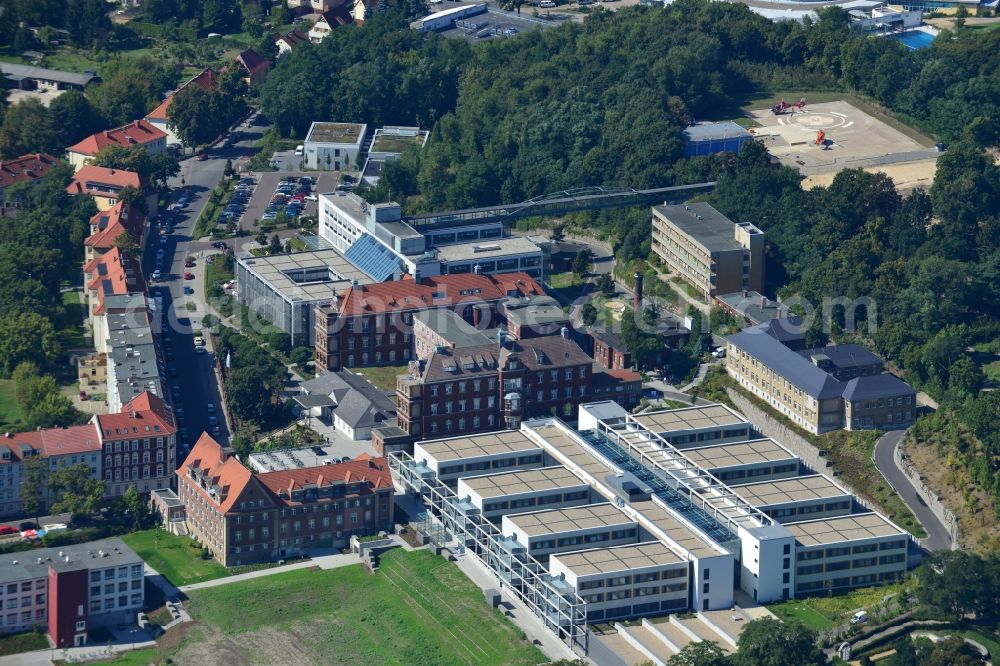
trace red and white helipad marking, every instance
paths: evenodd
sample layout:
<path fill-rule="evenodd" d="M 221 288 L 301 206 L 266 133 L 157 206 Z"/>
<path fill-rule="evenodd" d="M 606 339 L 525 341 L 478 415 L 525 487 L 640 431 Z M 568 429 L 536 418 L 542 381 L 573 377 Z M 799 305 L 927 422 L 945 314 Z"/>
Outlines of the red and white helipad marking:
<path fill-rule="evenodd" d="M 790 114 L 778 116 L 778 123 L 782 126 L 807 132 L 814 132 L 818 130 L 843 129 L 853 126 L 854 122 L 848 118 L 847 114 L 833 111 L 813 111 L 806 109 Z"/>

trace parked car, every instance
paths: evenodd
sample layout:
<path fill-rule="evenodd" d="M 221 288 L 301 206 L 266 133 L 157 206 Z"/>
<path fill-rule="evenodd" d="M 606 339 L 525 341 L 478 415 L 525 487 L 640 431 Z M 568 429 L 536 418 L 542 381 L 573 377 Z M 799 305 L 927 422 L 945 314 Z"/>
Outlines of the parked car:
<path fill-rule="evenodd" d="M 318 201 L 318 197 L 317 196 L 312 194 L 309 194 L 304 197 L 304 200 L 309 201 Z"/>
<path fill-rule="evenodd" d="M 227 247 L 226 243 L 221 241 L 217 241 L 212 243 L 212 247 L 218 249 L 224 249 Z"/>
<path fill-rule="evenodd" d="M 196 155 L 196 159 L 199 161 L 203 161 L 207 160 L 207 153 L 203 152 L 201 152 Z"/>
<path fill-rule="evenodd" d="M 19 531 L 14 527 L 8 525 L 0 526 L 0 535 L 4 535 L 15 534 Z"/>
<path fill-rule="evenodd" d="M 152 276 L 151 276 L 153 281 L 157 281 L 161 279 L 162 278 L 162 274 L 160 269 L 158 269 L 153 271 Z"/>
<path fill-rule="evenodd" d="M 726 354 L 726 349 L 723 347 L 718 347 L 712 352 L 712 356 L 720 359 L 725 358 Z"/>
<path fill-rule="evenodd" d="M 197 346 L 203 346 L 204 344 L 204 339 L 200 336 L 198 336 L 194 338 L 194 345 Z"/>
<path fill-rule="evenodd" d="M 210 402 L 206 404 L 206 408 L 209 414 L 210 413 L 211 414 L 215 412 L 215 404 Z"/>
<path fill-rule="evenodd" d="M 195 279 L 194 273 L 186 272 L 182 275 L 185 280 L 191 280 Z"/>
<path fill-rule="evenodd" d="M 868 615 L 866 611 L 862 610 L 862 611 L 855 612 L 850 621 L 851 624 L 860 624 L 866 622 L 868 619 Z"/>
<path fill-rule="evenodd" d="M 183 290 L 185 295 L 193 295 L 195 290 L 191 287 L 187 286 L 185 286 Z"/>

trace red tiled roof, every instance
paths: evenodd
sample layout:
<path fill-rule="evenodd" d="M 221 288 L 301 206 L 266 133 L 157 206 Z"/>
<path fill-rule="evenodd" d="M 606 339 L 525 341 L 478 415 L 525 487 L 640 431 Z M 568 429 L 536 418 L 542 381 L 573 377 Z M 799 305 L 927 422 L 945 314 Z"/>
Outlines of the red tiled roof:
<path fill-rule="evenodd" d="M 98 415 L 97 419 L 103 441 L 144 437 L 168 436 L 177 432 L 172 416 L 162 399 L 148 391 L 142 393 L 124 405 L 119 413 Z"/>
<path fill-rule="evenodd" d="M 91 228 L 96 230 L 84 240 L 86 246 L 101 249 L 109 249 L 113 247 L 116 240 L 124 232 L 129 232 L 138 243 L 141 239 L 146 221 L 144 216 L 136 207 L 128 208 L 124 202 L 119 202 L 106 211 L 99 211 L 90 220 Z"/>
<path fill-rule="evenodd" d="M 631 382 L 636 382 L 641 381 L 641 376 L 638 372 L 628 369 L 602 369 L 602 372 L 620 381 Z"/>
<path fill-rule="evenodd" d="M 59 163 L 58 158 L 42 153 L 22 155 L 17 158 L 0 163 L 0 189 L 4 189 L 17 183 L 40 179 L 52 168 Z"/>
<path fill-rule="evenodd" d="M 237 56 L 236 61 L 240 63 L 252 77 L 262 71 L 267 71 L 270 66 L 269 62 L 252 49 L 246 49 Z"/>
<path fill-rule="evenodd" d="M 352 286 L 338 298 L 337 308 L 342 316 L 361 315 L 437 307 L 448 307 L 464 302 L 471 303 L 504 299 L 509 295 L 527 296 L 532 295 L 544 295 L 544 290 L 534 279 L 524 273 L 510 273 L 497 275 L 457 274 L 426 278 L 418 282 L 411 280 L 401 280 L 376 284 Z"/>
<path fill-rule="evenodd" d="M 323 21 L 332 29 L 341 26 L 349 24 L 354 22 L 354 18 L 346 4 L 344 4 L 321 14 L 321 18 L 317 22 Z"/>
<path fill-rule="evenodd" d="M 142 145 L 166 138 L 166 133 L 143 119 L 134 121 L 124 126 L 96 133 L 67 148 L 67 152 L 93 156 L 105 148 L 111 146 L 129 147 L 133 145 Z"/>
<path fill-rule="evenodd" d="M 276 495 L 282 492 L 290 493 L 307 485 L 321 486 L 342 482 L 361 482 L 367 484 L 366 488 L 371 490 L 393 486 L 387 462 L 384 458 L 365 458 L 337 464 L 276 471 L 258 474 L 257 478 L 266 488 Z M 291 500 L 281 499 L 286 502 Z"/>
<path fill-rule="evenodd" d="M 128 255 L 123 255 L 117 247 L 112 247 L 108 252 L 89 261 L 83 268 L 87 279 L 86 288 L 97 293 L 98 305 L 94 310 L 94 314 L 104 314 L 104 298 L 108 295 L 122 295 L 132 293 L 142 293 L 145 289 L 145 284 L 138 260 Z"/>
<path fill-rule="evenodd" d="M 274 40 L 275 42 L 284 41 L 289 47 L 293 49 L 298 45 L 309 41 L 308 36 L 297 29 L 294 29 L 283 35 L 275 35 Z"/>
<path fill-rule="evenodd" d="M 189 85 L 196 85 L 203 90 L 208 91 L 214 88 L 218 78 L 218 74 L 212 68 L 207 68 L 197 75 L 180 86 L 175 92 L 168 96 L 165 100 L 146 116 L 147 120 L 167 121 L 167 111 L 175 95 Z"/>
<path fill-rule="evenodd" d="M 219 509 L 223 514 L 232 509 L 240 495 L 250 482 L 253 476 L 250 470 L 245 467 L 234 457 L 223 458 L 222 448 L 208 433 L 203 433 L 177 471 L 179 483 L 185 483 L 194 488 L 214 504 L 219 499 L 209 493 L 188 476 L 188 468 L 192 467 L 204 471 L 212 484 L 218 486 L 225 498 L 219 505 Z"/>
<path fill-rule="evenodd" d="M 90 452 L 99 452 L 102 446 L 96 427 L 92 422 L 88 424 L 63 428 L 52 428 L 21 433 L 11 433 L 0 437 L 0 443 L 13 452 L 17 459 L 21 459 L 20 450 L 20 444 L 27 444 L 33 449 L 41 451 L 42 455 L 49 456 L 69 455 Z"/>
<path fill-rule="evenodd" d="M 125 187 L 129 186 L 142 190 L 143 184 L 140 174 L 133 172 L 117 169 L 113 169 L 91 165 L 85 165 L 74 176 L 66 191 L 71 194 L 97 194 L 111 198 L 115 198 L 117 191 Z M 113 192 L 97 191 L 92 191 L 92 185 L 100 185 L 114 190 Z"/>

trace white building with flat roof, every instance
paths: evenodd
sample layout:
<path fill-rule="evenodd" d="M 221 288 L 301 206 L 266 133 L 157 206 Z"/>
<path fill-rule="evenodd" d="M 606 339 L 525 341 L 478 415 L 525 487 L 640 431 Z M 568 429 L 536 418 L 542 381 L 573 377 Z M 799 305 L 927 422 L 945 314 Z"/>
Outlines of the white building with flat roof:
<path fill-rule="evenodd" d="M 636 421 L 665 439 L 674 446 L 680 449 L 733 442 L 746 441 L 752 438 L 753 426 L 747 419 L 727 406 L 719 404 L 707 405 L 643 413 L 635 416 Z"/>
<path fill-rule="evenodd" d="M 539 246 L 527 238 L 516 236 L 507 238 L 442 246 L 437 249 L 442 274 L 478 273 L 486 275 L 513 272 L 523 272 L 540 281 L 544 279 L 543 268 L 543 252 Z"/>
<path fill-rule="evenodd" d="M 358 158 L 362 153 L 367 132 L 367 125 L 358 123 L 320 122 L 313 122 L 304 141 L 304 158 L 308 169 L 335 171 L 351 171 L 360 169 L 361 165 L 357 164 Z"/>
<path fill-rule="evenodd" d="M 821 474 L 812 475 L 732 486 L 735 492 L 769 516 L 783 523 L 796 521 L 840 516 L 850 514 L 854 503 L 852 494 L 828 477 Z"/>
<path fill-rule="evenodd" d="M 543 561 L 552 554 L 590 547 L 603 547 L 637 543 L 640 535 L 638 523 L 612 504 L 604 503 L 561 509 L 555 509 L 508 515 L 503 516 L 501 530 L 503 534 L 514 538 L 525 547 L 531 556 Z"/>
<path fill-rule="evenodd" d="M 414 445 L 414 460 L 432 470 L 439 480 L 452 487 L 456 485 L 459 478 L 498 471 L 509 471 L 535 469 L 544 466 L 544 452 L 536 443 L 519 431 L 503 431 L 470 437 L 466 436 L 419 442 Z"/>
<path fill-rule="evenodd" d="M 461 498 L 467 499 L 486 520 L 495 521 L 510 513 L 525 512 L 538 507 L 555 508 L 584 505 L 590 503 L 590 486 L 561 465 L 530 470 L 506 472 L 461 478 L 458 482 L 456 494 Z"/>

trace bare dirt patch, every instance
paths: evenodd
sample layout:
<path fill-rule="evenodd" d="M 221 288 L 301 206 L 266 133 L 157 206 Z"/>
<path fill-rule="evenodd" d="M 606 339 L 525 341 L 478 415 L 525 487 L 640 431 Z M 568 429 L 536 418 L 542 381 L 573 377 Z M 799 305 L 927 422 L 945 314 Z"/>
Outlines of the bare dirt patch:
<path fill-rule="evenodd" d="M 929 190 L 933 182 L 936 170 L 936 160 L 931 159 L 907 163 L 865 167 L 865 171 L 871 173 L 884 173 L 893 179 L 897 193 L 906 193 L 918 188 Z M 809 175 L 802 182 L 803 189 L 811 189 L 818 186 L 828 186 L 834 181 L 835 173 Z"/>

